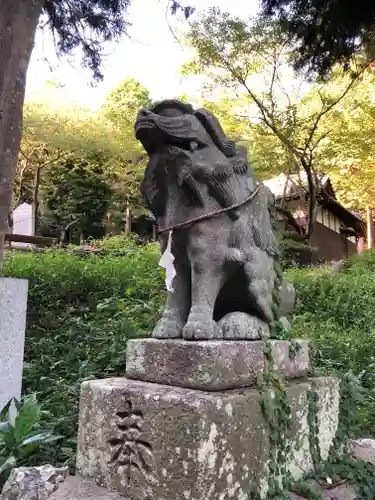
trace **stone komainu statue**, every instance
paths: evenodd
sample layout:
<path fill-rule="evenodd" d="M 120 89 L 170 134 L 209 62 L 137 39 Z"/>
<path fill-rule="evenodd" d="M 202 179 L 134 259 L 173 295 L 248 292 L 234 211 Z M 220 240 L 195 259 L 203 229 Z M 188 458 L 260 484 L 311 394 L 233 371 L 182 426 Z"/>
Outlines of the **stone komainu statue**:
<path fill-rule="evenodd" d="M 274 260 L 278 252 L 277 242 L 271 226 L 270 210 L 274 203 L 273 195 L 264 185 L 258 184 L 248 163 L 246 148 L 238 147 L 226 137 L 217 119 L 205 109 L 195 110 L 189 105 L 176 100 L 165 100 L 148 109 L 140 110 L 135 125 L 136 136 L 148 153 L 149 159 L 141 189 L 149 207 L 157 219 L 162 253 L 166 250 L 170 237 L 175 271 L 173 290 L 169 292 L 164 312 L 153 333 L 155 338 L 214 339 L 222 338 L 225 319 L 236 314 L 243 320 L 244 316 L 269 324 L 277 319 L 276 294 L 280 283 L 275 270 Z"/>

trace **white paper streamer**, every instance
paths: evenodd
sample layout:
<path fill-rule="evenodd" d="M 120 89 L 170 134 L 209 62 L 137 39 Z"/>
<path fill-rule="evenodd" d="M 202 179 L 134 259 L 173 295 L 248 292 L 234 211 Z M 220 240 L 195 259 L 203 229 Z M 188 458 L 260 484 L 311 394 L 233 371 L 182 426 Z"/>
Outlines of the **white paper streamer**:
<path fill-rule="evenodd" d="M 172 240 L 172 229 L 169 233 L 167 245 L 166 249 L 161 258 L 158 265 L 166 270 L 166 277 L 165 281 L 167 290 L 173 293 L 174 289 L 172 285 L 173 280 L 176 275 L 176 271 L 174 266 L 174 262 L 175 258 L 171 252 Z"/>

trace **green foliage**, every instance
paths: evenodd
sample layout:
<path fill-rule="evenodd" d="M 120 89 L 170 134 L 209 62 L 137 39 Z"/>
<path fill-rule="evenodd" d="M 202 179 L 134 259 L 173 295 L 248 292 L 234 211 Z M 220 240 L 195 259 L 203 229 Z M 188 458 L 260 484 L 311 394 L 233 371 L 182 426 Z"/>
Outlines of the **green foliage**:
<path fill-rule="evenodd" d="M 104 114 L 109 120 L 118 126 L 123 127 L 133 127 L 138 110 L 142 107 L 146 107 L 150 106 L 151 102 L 149 91 L 138 82 L 132 78 L 128 78 L 123 81 L 114 89 L 110 92 L 103 107 Z"/>
<path fill-rule="evenodd" d="M 291 499 L 287 491 L 297 493 L 305 499 L 322 500 L 324 488 L 317 486 L 324 485 L 328 488 L 328 479 L 333 486 L 346 482 L 354 488 L 359 498 L 366 500 L 373 499 L 375 494 L 375 467 L 371 464 L 351 458 L 349 445 L 351 440 L 368 432 L 372 436 L 375 421 L 373 406 L 375 389 L 374 370 L 374 337 L 369 330 L 375 326 L 375 317 L 373 313 L 375 260 L 375 253 L 369 252 L 349 260 L 341 274 L 334 274 L 328 269 L 290 270 L 286 279 L 292 279 L 299 293 L 294 329 L 295 338 L 306 337 L 311 340 L 314 353 L 315 372 L 329 374 L 336 373 L 340 381 L 339 421 L 335 437 L 330 448 L 327 461 L 322 459 L 319 441 L 320 424 L 319 419 L 318 394 L 313 382 L 308 395 L 307 415 L 309 446 L 314 469 L 307 473 L 305 478 L 297 482 L 293 481 L 286 466 L 290 450 L 287 438 L 290 421 L 291 410 L 288 400 L 286 383 L 274 369 L 274 363 L 269 342 L 265 342 L 264 354 L 265 362 L 265 372 L 258 382 L 261 393 L 261 410 L 268 429 L 270 455 L 268 465 L 269 470 L 268 499 Z M 250 491 L 250 498 L 259 499 L 259 491 Z M 294 356 L 296 346 L 292 344 L 290 355 Z"/>
<path fill-rule="evenodd" d="M 308 69 L 312 73 L 317 72 L 322 76 L 326 76 L 335 64 L 342 64 L 345 68 L 349 67 L 352 57 L 364 49 L 371 54 L 373 47 L 373 33 L 375 19 L 373 5 L 366 0 L 360 0 L 355 5 L 349 0 L 341 0 L 339 5 L 333 0 L 324 1 L 314 0 L 307 2 L 299 0 L 262 0 L 263 11 L 266 16 L 274 15 L 290 37 L 296 40 L 296 64 L 298 68 Z"/>
<path fill-rule="evenodd" d="M 26 102 L 24 108 L 23 135 L 23 143 L 27 141 L 42 145 L 49 150 L 59 150 L 63 152 L 84 154 L 101 153 L 112 157 L 122 155 L 128 157 L 131 151 L 127 144 L 126 140 L 130 133 L 129 127 L 124 130 L 117 129 L 112 122 L 99 112 L 77 107 L 65 108 L 58 108 L 39 102 Z"/>
<path fill-rule="evenodd" d="M 139 248 L 122 256 L 107 255 L 103 258 L 99 255 L 88 255 L 83 259 L 76 255 L 52 250 L 42 254 L 12 254 L 5 262 L 6 275 L 29 279 L 29 293 L 23 388 L 28 393 L 35 393 L 45 409 L 50 413 L 49 419 L 42 417 L 43 423 L 52 432 L 65 436 L 63 442 L 44 456 L 45 462 L 74 464 L 78 413 L 78 403 L 80 384 L 85 379 L 124 375 L 126 345 L 127 339 L 142 336 L 147 336 L 158 318 L 164 299 L 162 276 L 158 267 L 158 252 L 152 246 Z M 126 239 L 124 245 L 130 249 L 131 243 Z"/>
<path fill-rule="evenodd" d="M 267 488 L 267 500 L 290 500 L 290 492 L 296 493 L 302 497 L 311 500 L 323 500 L 322 490 L 329 489 L 328 480 L 332 487 L 346 482 L 352 486 L 361 499 L 368 500 L 374 498 L 375 490 L 375 466 L 366 462 L 352 458 L 349 454 L 349 442 L 355 437 L 355 433 L 359 420 L 359 406 L 362 400 L 362 390 L 356 378 L 349 374 L 340 376 L 340 400 L 338 416 L 338 427 L 329 451 L 327 460 L 323 460 L 320 449 L 319 440 L 320 425 L 318 400 L 319 396 L 313 381 L 308 397 L 307 419 L 309 436 L 309 449 L 313 464 L 313 470 L 306 472 L 304 478 L 297 481 L 293 480 L 287 465 L 290 455 L 291 448 L 288 442 L 287 433 L 291 426 L 291 408 L 288 400 L 286 383 L 274 370 L 274 363 L 270 347 L 266 341 L 264 352 L 266 369 L 259 386 L 262 395 L 261 406 L 263 417 L 268 428 L 269 445 L 270 453 L 268 465 L 269 474 Z M 254 500 L 260 500 L 259 491 L 250 491 L 250 498 Z"/>
<path fill-rule="evenodd" d="M 118 39 L 127 32 L 129 25 L 125 17 L 130 4 L 130 0 L 92 0 L 58 0 L 44 0 L 43 5 L 43 12 L 48 17 L 45 25 L 52 31 L 58 53 L 70 55 L 76 50 L 81 49 L 83 65 L 92 70 L 95 79 L 101 80 L 103 76 L 101 72 L 101 68 L 104 46 L 108 42 Z"/>
<path fill-rule="evenodd" d="M 43 429 L 41 426 L 42 415 L 48 418 L 48 413 L 42 411 L 42 407 L 37 402 L 35 395 L 32 395 L 25 398 L 21 405 L 17 400 L 13 399 L 1 410 L 0 415 L 0 492 L 3 485 L 13 468 L 31 464 L 41 463 L 41 457 L 48 453 L 61 437 L 53 434 L 48 430 Z M 12 405 L 17 412 L 14 423 L 11 419 L 11 411 Z"/>
<path fill-rule="evenodd" d="M 282 250 L 282 262 L 284 269 L 301 266 L 309 266 L 313 261 L 316 251 L 316 249 L 310 246 L 306 241 L 305 235 L 299 235 L 298 233 L 289 231 L 280 231 L 280 246 Z"/>
<path fill-rule="evenodd" d="M 77 219 L 87 235 L 99 236 L 98 227 L 104 214 L 108 214 L 106 229 L 116 232 L 123 227 L 125 210 L 130 207 L 134 215 L 142 214 L 145 209 L 139 188 L 145 166 L 145 156 L 140 144 L 135 138 L 133 127 L 137 109 L 150 103 L 148 91 L 133 79 L 127 79 L 110 93 L 104 106 L 98 111 L 75 108 L 66 109 L 49 107 L 41 103 L 26 103 L 24 109 L 23 136 L 13 196 L 15 206 L 24 201 L 29 202 L 38 201 L 39 228 L 46 234 L 58 233 L 70 222 Z M 93 214 L 93 224 L 89 224 L 86 214 Z"/>
<path fill-rule="evenodd" d="M 373 133 L 375 122 L 375 108 L 373 98 L 373 90 L 375 79 L 373 72 L 364 76 L 362 80 L 351 93 L 349 98 L 345 99 L 341 104 L 340 108 L 327 117 L 324 125 L 330 132 L 324 161 L 331 173 L 338 199 L 346 206 L 354 210 L 365 211 L 367 205 L 373 206 L 373 188 L 375 181 L 375 143 Z"/>
<path fill-rule="evenodd" d="M 356 73 L 349 76 L 335 75 L 329 85 L 318 83 L 306 85 L 301 76 L 292 71 L 291 60 L 294 46 L 291 38 L 285 35 L 279 24 L 270 18 L 258 17 L 247 21 L 224 12 L 217 8 L 211 8 L 192 23 L 186 40 L 195 51 L 195 58 L 182 68 L 184 74 L 201 74 L 207 77 L 207 86 L 225 88 L 228 95 L 239 98 L 243 103 L 247 103 L 247 116 L 254 125 L 263 148 L 259 148 L 258 154 L 266 154 L 267 163 L 274 169 L 275 165 L 282 166 L 285 173 L 304 173 L 308 181 L 307 185 L 301 182 L 302 193 L 307 194 L 307 235 L 309 239 L 313 228 L 318 180 L 324 166 L 325 149 L 330 146 L 328 138 L 330 131 L 324 125 L 324 119 L 329 116 L 363 74 L 366 68 L 360 68 Z M 272 162 L 272 157 L 277 157 L 276 161 Z"/>
<path fill-rule="evenodd" d="M 290 488 L 290 491 L 299 495 L 309 500 L 324 500 L 323 496 L 321 493 L 317 492 L 316 488 L 305 481 L 303 480 L 298 480 L 293 483 Z"/>
<path fill-rule="evenodd" d="M 374 499 L 375 489 L 375 465 L 350 457 L 350 442 L 355 436 L 359 421 L 359 410 L 363 397 L 363 391 L 356 378 L 349 374 L 340 375 L 340 396 L 338 426 L 335 436 L 330 448 L 327 460 L 323 462 L 319 446 L 319 426 L 318 417 L 317 394 L 314 390 L 310 391 L 308 414 L 310 451 L 313 458 L 314 471 L 306 475 L 308 478 L 317 480 L 320 484 L 325 484 L 328 477 L 333 486 L 346 482 L 352 486 L 361 499 L 368 500 Z M 311 490 L 306 497 L 314 499 L 320 497 L 313 496 Z"/>
<path fill-rule="evenodd" d="M 81 159 L 70 156 L 66 159 L 59 162 L 49 169 L 45 177 L 45 183 L 46 187 L 43 194 L 43 198 L 47 211 L 47 215 L 52 224 L 63 229 L 70 223 L 76 222 L 75 226 L 84 237 L 93 236 L 100 236 L 104 234 L 103 220 L 109 209 L 112 193 L 108 177 L 103 170 L 103 159 L 98 155 Z"/>
<path fill-rule="evenodd" d="M 341 273 L 335 274 L 326 268 L 316 269 L 290 269 L 286 277 L 293 282 L 297 289 L 298 297 L 296 312 L 294 316 L 293 335 L 298 338 L 308 338 L 312 341 L 314 366 L 319 372 L 328 373 L 337 372 L 354 374 L 365 389 L 364 400 L 358 403 L 361 412 L 360 424 L 355 431 L 361 435 L 372 435 L 375 427 L 375 306 L 375 252 L 366 252 L 365 254 L 351 258 Z"/>

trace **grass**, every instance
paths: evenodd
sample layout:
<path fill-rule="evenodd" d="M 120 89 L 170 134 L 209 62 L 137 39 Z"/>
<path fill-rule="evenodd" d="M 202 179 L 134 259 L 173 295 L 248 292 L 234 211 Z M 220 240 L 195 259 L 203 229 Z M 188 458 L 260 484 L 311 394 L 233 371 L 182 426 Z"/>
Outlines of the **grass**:
<path fill-rule="evenodd" d="M 333 274 L 330 268 L 310 269 L 291 269 L 286 274 L 288 279 L 294 283 L 299 294 L 294 319 L 293 335 L 297 337 L 310 338 L 313 349 L 313 361 L 315 369 L 324 373 L 339 371 L 343 373 L 352 373 L 358 377 L 366 391 L 366 403 L 362 410 L 362 424 L 358 434 L 373 436 L 375 431 L 375 252 L 370 252 L 350 258 L 341 274 Z"/>
<path fill-rule="evenodd" d="M 34 393 L 46 412 L 46 422 L 53 433 L 65 435 L 65 440 L 52 457 L 46 457 L 46 462 L 74 462 L 78 412 L 78 403 L 80 384 L 85 379 L 124 375 L 126 344 L 128 339 L 148 335 L 155 323 L 164 300 L 163 281 L 158 265 L 158 254 L 154 246 L 139 248 L 122 256 L 117 256 L 118 249 L 114 249 L 114 256 L 107 252 L 104 256 L 92 255 L 81 257 L 67 253 L 52 250 L 42 254 L 30 254 L 14 253 L 6 259 L 5 272 L 7 276 L 29 279 L 29 294 L 23 382 L 23 393 Z"/>

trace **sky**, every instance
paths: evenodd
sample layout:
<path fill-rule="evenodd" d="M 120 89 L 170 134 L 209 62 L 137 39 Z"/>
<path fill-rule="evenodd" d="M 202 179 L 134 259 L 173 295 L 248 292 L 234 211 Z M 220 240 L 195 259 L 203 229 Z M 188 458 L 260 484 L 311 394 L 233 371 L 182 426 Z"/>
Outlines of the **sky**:
<path fill-rule="evenodd" d="M 176 41 L 166 19 L 167 0 L 133 0 L 127 15 L 132 25 L 129 30 L 129 37 L 125 37 L 117 44 L 113 43 L 106 48 L 106 56 L 104 62 L 104 81 L 93 87 L 90 72 L 81 68 L 78 56 L 61 60 L 56 59 L 52 37 L 46 32 L 38 31 L 28 73 L 27 88 L 27 99 L 47 102 L 59 106 L 77 105 L 95 109 L 104 102 L 106 95 L 125 78 L 132 77 L 148 88 L 153 99 L 171 98 L 182 94 L 197 95 L 200 85 L 200 79 L 181 77 L 178 72 L 183 63 L 191 58 L 191 53 Z M 187 4 L 195 7 L 200 11 L 214 6 L 244 18 L 255 14 L 258 9 L 258 0 L 185 0 Z M 169 17 L 171 24 L 176 27 L 176 20 Z M 59 86 L 53 86 L 49 82 L 53 82 Z"/>

